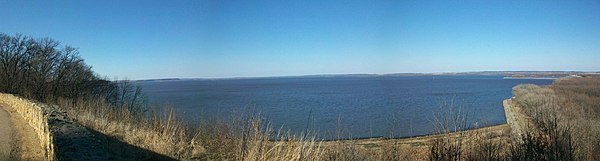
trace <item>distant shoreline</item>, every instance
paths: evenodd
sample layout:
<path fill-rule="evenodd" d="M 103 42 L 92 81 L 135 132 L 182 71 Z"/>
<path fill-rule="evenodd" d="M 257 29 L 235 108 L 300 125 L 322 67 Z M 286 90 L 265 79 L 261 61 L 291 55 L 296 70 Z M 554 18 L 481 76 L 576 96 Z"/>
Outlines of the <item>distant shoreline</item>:
<path fill-rule="evenodd" d="M 600 71 L 475 71 L 471 72 L 442 72 L 420 73 L 399 73 L 377 74 L 316 74 L 306 75 L 268 76 L 228 77 L 207 77 L 203 78 L 199 77 L 194 78 L 194 77 L 179 78 L 175 77 L 141 79 L 132 80 L 134 81 L 146 82 L 147 81 L 166 81 L 189 80 L 212 80 L 235 79 L 246 79 L 269 78 L 318 78 L 341 77 L 378 77 L 401 76 L 473 76 L 477 75 L 488 76 L 499 76 L 510 77 L 510 79 L 557 79 L 561 77 L 576 75 L 600 75 Z"/>
<path fill-rule="evenodd" d="M 507 76 L 509 77 L 503 77 L 503 79 L 560 79 L 557 77 L 513 77 Z"/>

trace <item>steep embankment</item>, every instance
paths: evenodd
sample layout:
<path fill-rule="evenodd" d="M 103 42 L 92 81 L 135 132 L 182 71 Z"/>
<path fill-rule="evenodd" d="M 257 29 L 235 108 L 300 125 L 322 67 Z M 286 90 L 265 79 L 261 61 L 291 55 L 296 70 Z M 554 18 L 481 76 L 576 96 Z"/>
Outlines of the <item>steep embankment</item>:
<path fill-rule="evenodd" d="M 512 102 L 511 99 L 506 99 L 508 100 L 503 100 L 503 105 L 505 112 L 506 122 L 509 126 L 511 129 L 511 137 L 514 138 L 520 138 L 522 135 L 522 130 L 521 125 L 518 118 L 523 116 L 518 116 L 520 112 L 518 111 L 517 107 L 511 105 Z"/>
<path fill-rule="evenodd" d="M 525 115 L 521 108 L 517 104 L 516 106 L 512 97 L 511 99 L 507 99 L 503 101 L 503 106 L 505 111 L 506 121 L 509 126 L 511 130 L 511 136 L 513 140 L 521 140 L 522 137 L 525 132 L 529 129 L 533 128 L 532 126 L 531 128 L 532 123 L 530 119 L 527 115 Z"/>

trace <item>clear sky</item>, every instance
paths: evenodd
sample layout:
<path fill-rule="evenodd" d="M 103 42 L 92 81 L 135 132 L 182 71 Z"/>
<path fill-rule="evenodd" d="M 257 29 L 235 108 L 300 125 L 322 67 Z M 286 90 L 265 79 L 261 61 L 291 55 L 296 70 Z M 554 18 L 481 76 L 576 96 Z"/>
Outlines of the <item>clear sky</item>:
<path fill-rule="evenodd" d="M 304 1 L 270 1 L 171 1 L 80 1 L 58 0 L 52 1 L 0 0 L 0 32 L 11 34 L 20 33 L 36 37 L 50 37 L 80 49 L 80 54 L 99 75 L 115 78 L 144 79 L 150 78 L 195 77 L 199 78 L 273 76 L 319 74 L 428 72 L 450 72 L 496 70 L 571 70 L 600 71 L 600 1 L 520 1 L 489 1 L 485 0 L 465 1 Z"/>

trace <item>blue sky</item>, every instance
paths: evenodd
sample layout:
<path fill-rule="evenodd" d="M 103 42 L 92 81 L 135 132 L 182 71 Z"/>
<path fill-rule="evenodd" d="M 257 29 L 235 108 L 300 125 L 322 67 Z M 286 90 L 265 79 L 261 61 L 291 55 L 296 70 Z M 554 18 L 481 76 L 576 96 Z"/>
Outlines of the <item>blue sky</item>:
<path fill-rule="evenodd" d="M 80 49 L 80 54 L 98 74 L 112 78 L 146 79 L 151 78 L 188 77 L 210 78 L 219 77 L 244 77 L 324 74 L 425 72 L 450 72 L 496 70 L 571 70 L 600 71 L 600 1 L 382 1 L 186 1 L 30 1 L 26 0 L 12 1 L 0 0 L 0 32 L 11 34 L 20 33 L 36 37 L 50 37 Z"/>

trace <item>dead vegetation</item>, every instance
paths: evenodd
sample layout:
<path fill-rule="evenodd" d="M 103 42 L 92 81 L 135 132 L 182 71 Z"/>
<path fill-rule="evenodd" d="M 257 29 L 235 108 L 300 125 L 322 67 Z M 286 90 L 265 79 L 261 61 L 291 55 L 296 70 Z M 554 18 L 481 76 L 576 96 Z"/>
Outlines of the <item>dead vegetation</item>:
<path fill-rule="evenodd" d="M 600 108 L 600 78 L 582 78 L 570 77 L 556 80 L 553 84 L 547 87 L 541 87 L 533 85 L 523 85 L 513 88 L 516 104 L 521 107 L 532 123 L 528 133 L 523 138 L 524 144 L 520 149 L 524 153 L 521 158 L 532 159 L 525 156 L 535 156 L 549 160 L 593 160 L 599 157 L 600 135 L 600 113 L 598 112 Z"/>
<path fill-rule="evenodd" d="M 467 135 L 463 137 L 452 138 L 447 135 L 441 135 L 432 142 L 428 155 L 429 160 L 517 160 L 521 161 L 540 160 L 594 160 L 599 157 L 600 136 L 599 129 L 600 121 L 599 117 L 600 101 L 600 78 L 564 78 L 556 80 L 551 86 L 541 87 L 534 85 L 520 85 L 513 88 L 514 97 L 512 106 L 519 106 L 527 120 L 524 133 L 520 138 L 510 139 L 506 137 L 494 138 L 487 135 Z M 450 119 L 443 119 L 436 128 L 442 132 L 452 128 L 460 127 L 461 119 L 460 115 L 450 115 Z"/>

